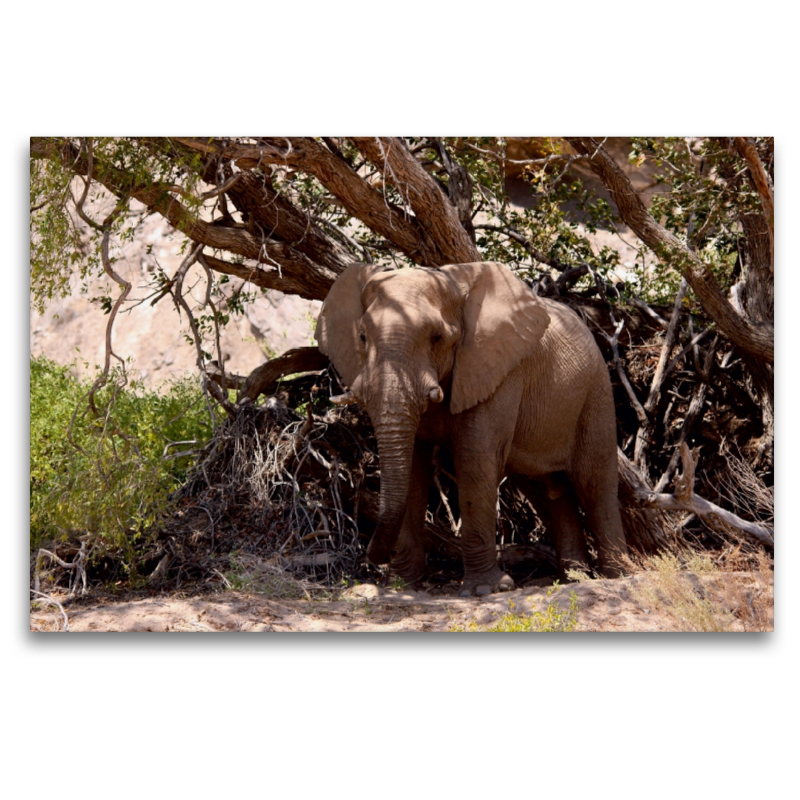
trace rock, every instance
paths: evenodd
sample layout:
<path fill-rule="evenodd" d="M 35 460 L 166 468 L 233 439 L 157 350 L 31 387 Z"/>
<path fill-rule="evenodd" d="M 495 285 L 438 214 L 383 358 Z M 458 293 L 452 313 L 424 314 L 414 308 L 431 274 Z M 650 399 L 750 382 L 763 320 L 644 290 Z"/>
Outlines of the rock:
<path fill-rule="evenodd" d="M 380 597 L 381 591 L 377 585 L 371 584 L 359 584 L 348 589 L 345 593 L 346 596 L 370 600 L 375 600 Z"/>

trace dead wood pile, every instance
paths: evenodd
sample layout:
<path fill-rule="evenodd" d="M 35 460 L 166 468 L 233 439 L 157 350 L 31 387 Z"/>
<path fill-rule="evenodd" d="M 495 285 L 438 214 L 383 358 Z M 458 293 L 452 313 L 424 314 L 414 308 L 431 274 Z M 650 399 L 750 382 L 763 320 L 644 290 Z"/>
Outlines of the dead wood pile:
<path fill-rule="evenodd" d="M 149 560 L 157 565 L 151 576 L 151 584 L 217 575 L 229 554 L 256 556 L 300 578 L 331 586 L 354 580 L 380 579 L 381 574 L 366 562 L 365 551 L 379 511 L 380 474 L 377 444 L 367 415 L 357 407 L 337 407 L 330 404 L 332 372 L 325 369 L 283 380 L 269 397 L 239 404 L 206 450 L 192 478 L 176 498 L 174 515 L 167 521 Z M 498 545 L 505 566 L 519 577 L 555 571 L 555 553 L 531 507 L 511 485 L 501 487 Z M 460 579 L 459 510 L 448 453 L 439 452 L 425 533 L 432 582 L 441 584 Z"/>

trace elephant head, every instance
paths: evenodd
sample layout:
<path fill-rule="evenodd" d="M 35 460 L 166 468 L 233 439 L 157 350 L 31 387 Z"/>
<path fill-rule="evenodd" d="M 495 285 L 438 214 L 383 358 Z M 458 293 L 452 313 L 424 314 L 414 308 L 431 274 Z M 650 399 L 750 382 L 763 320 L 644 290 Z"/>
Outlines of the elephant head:
<path fill-rule="evenodd" d="M 381 460 L 381 493 L 378 525 L 367 552 L 372 563 L 388 563 L 404 516 L 415 436 L 420 420 L 430 405 L 447 401 L 450 414 L 460 414 L 490 397 L 512 369 L 533 352 L 549 323 L 548 311 L 534 293 L 502 264 L 491 262 L 474 262 L 437 268 L 407 268 L 392 270 L 365 264 L 353 264 L 337 279 L 324 302 L 315 331 L 320 350 L 330 358 L 349 391 L 333 400 L 343 403 L 355 401 L 367 410 L 376 432 Z"/>

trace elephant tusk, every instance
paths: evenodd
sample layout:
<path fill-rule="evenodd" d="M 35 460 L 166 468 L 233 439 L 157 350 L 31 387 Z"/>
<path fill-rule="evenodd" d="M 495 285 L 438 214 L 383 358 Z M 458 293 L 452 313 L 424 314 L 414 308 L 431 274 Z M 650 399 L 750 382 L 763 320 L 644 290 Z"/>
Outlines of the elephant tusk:
<path fill-rule="evenodd" d="M 440 386 L 436 386 L 435 388 L 430 391 L 428 396 L 431 401 L 435 403 L 441 403 L 444 397 L 443 392 Z"/>
<path fill-rule="evenodd" d="M 330 396 L 330 400 L 333 404 L 340 405 L 349 405 L 355 402 L 355 398 L 352 391 L 348 391 L 340 395 L 334 396 Z"/>

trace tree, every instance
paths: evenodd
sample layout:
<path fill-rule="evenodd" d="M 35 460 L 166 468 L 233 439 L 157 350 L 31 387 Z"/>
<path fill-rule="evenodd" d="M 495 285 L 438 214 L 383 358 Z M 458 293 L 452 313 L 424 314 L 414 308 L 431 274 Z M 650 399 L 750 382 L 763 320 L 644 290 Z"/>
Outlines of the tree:
<path fill-rule="evenodd" d="M 501 260 L 540 291 L 579 305 L 592 301 L 610 310 L 610 325 L 596 325 L 639 423 L 632 454 L 640 473 L 662 490 L 678 466 L 679 446 L 687 441 L 707 408 L 711 373 L 719 360 L 742 358 L 763 420 L 755 466 L 763 474 L 771 471 L 773 430 L 774 155 L 772 138 L 639 138 L 627 146 L 629 166 L 656 165 L 660 190 L 648 207 L 603 141 L 586 137 L 534 140 L 524 158 L 510 159 L 504 138 L 367 137 L 103 138 L 52 137 L 31 139 L 31 289 L 39 305 L 65 291 L 70 274 L 102 269 L 123 288 L 118 298 L 102 300 L 110 314 L 106 367 L 108 373 L 113 319 L 128 295 L 124 279 L 115 273 L 109 247 L 113 238 L 134 236 L 144 216 L 157 213 L 185 236 L 186 260 L 175 275 L 158 274 L 151 289 L 154 300 L 171 293 L 190 321 L 201 371 L 207 372 L 216 331 L 240 306 L 225 282 L 233 276 L 253 286 L 323 300 L 336 277 L 353 261 L 428 265 L 481 260 Z M 638 310 L 667 330 L 653 377 L 632 386 L 619 351 L 626 315 Z M 671 371 L 694 354 L 697 387 L 679 435 L 659 467 L 649 460 L 655 442 L 666 448 L 665 382 Z M 621 280 L 619 251 L 594 241 L 598 229 L 618 230 L 627 225 L 638 238 L 636 264 Z M 190 268 L 208 273 L 210 314 L 198 318 L 184 296 L 183 283 Z M 506 189 L 506 169 L 512 162 L 529 183 L 534 201 L 524 209 L 509 204 Z M 584 187 L 587 165 L 610 195 L 611 202 Z M 105 210 L 96 220 L 86 211 L 92 198 Z M 667 304 L 674 308 L 668 321 L 653 309 Z M 250 377 L 248 396 L 264 385 Z M 701 321 L 708 327 L 695 336 L 693 325 Z M 229 407 L 227 397 L 217 389 L 216 400 Z M 689 343 L 673 358 L 683 335 Z M 689 320 L 686 332 L 681 333 L 681 317 Z M 706 336 L 705 355 L 698 347 Z"/>

